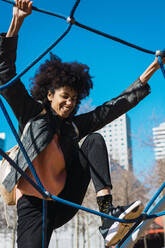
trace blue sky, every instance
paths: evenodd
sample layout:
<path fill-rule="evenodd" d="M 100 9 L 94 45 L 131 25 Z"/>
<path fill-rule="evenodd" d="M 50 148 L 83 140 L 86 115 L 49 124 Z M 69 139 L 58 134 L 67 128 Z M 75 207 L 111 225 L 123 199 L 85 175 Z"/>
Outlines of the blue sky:
<path fill-rule="evenodd" d="M 89 65 L 91 74 L 93 77 L 94 87 L 89 98 L 92 100 L 92 105 L 96 106 L 103 103 L 116 96 L 134 81 L 141 74 L 154 58 L 154 55 L 146 54 L 92 33 L 78 27 L 73 26 L 69 34 L 53 49 L 53 53 L 57 54 L 64 61 L 78 61 Z M 104 0 L 100 1 L 96 0 L 82 0 L 77 9 L 75 15 L 75 19 L 79 22 L 135 44 L 151 50 L 164 49 L 165 45 L 164 25 L 165 23 L 164 17 L 165 1 L 161 0 L 156 1 L 150 0 L 137 1 L 127 0 L 110 1 Z M 159 70 L 149 82 L 152 90 L 151 94 L 147 97 L 135 108 L 128 113 L 131 120 L 131 124 L 133 141 L 133 164 L 136 173 L 149 168 L 154 162 L 154 155 L 151 147 L 143 144 L 142 140 L 147 144 L 148 138 L 152 136 L 152 127 L 165 120 L 165 80 Z M 26 19 L 19 36 L 17 59 L 17 73 L 21 72 L 25 67 L 58 38 L 67 27 L 67 23 L 63 20 L 36 12 L 34 12 Z M 75 2 L 72 0 L 60 0 L 56 1 L 34 0 L 34 6 L 54 12 L 63 15 L 67 17 Z M 12 6 L 4 2 L 0 1 L 0 28 L 1 32 L 7 32 L 12 15 Z M 5 132 L 7 136 L 6 150 L 16 143 L 0 109 L 0 132 Z M 40 63 L 44 61 L 48 54 L 44 59 L 21 78 L 28 89 L 29 79 L 33 76 L 36 69 Z M 14 123 L 17 127 L 17 123 L 8 105 L 6 106 Z"/>

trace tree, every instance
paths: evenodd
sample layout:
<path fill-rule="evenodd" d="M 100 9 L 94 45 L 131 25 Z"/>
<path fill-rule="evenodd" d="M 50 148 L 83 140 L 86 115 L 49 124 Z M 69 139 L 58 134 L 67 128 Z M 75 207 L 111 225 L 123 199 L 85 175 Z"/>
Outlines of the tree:
<path fill-rule="evenodd" d="M 12 248 L 16 247 L 15 246 L 16 227 L 16 218 L 17 220 L 16 207 L 14 206 L 6 206 L 1 198 L 0 199 L 0 233 L 2 233 L 9 234 L 11 238 Z"/>
<path fill-rule="evenodd" d="M 92 101 L 93 100 L 89 99 L 85 101 L 84 101 L 80 106 L 78 114 L 86 113 L 87 112 L 91 111 L 96 107 L 92 105 Z"/>
<path fill-rule="evenodd" d="M 145 204 L 148 200 L 148 194 L 149 188 L 138 180 L 132 171 L 128 171 L 122 168 L 118 165 L 116 165 L 116 168 L 112 170 L 112 173 L 111 173 L 113 188 L 112 192 L 113 196 L 113 201 L 115 205 L 127 205 L 134 201 L 138 199 L 142 201 Z"/>
<path fill-rule="evenodd" d="M 2 200 L 0 197 L 0 232 L 2 232 L 6 227 L 6 221 L 4 217 L 4 205 Z"/>
<path fill-rule="evenodd" d="M 158 189 L 162 184 L 163 182 L 164 184 L 165 178 L 165 159 L 160 160 L 156 161 L 154 165 L 152 167 L 150 171 L 149 175 L 147 179 L 150 185 L 150 186 L 154 191 Z M 165 194 L 165 190 L 163 190 L 163 195 Z"/>

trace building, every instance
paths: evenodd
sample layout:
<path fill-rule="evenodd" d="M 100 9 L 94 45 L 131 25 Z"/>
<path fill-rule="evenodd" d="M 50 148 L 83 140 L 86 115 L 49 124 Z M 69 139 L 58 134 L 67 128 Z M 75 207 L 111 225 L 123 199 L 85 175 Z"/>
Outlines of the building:
<path fill-rule="evenodd" d="M 0 147 L 3 151 L 4 150 L 5 142 L 5 133 L 0 133 Z M 0 160 L 2 160 L 2 158 L 0 155 Z"/>
<path fill-rule="evenodd" d="M 103 128 L 98 131 L 103 135 L 103 136 L 105 140 L 107 147 L 109 157 L 114 161 L 115 161 L 123 168 L 127 170 L 133 170 L 132 163 L 132 150 L 130 130 L 130 120 L 127 114 L 124 114 Z"/>
<path fill-rule="evenodd" d="M 165 159 L 165 121 L 163 124 L 162 122 L 159 126 L 152 129 L 153 131 L 153 139 L 154 145 L 155 159 L 158 160 Z"/>

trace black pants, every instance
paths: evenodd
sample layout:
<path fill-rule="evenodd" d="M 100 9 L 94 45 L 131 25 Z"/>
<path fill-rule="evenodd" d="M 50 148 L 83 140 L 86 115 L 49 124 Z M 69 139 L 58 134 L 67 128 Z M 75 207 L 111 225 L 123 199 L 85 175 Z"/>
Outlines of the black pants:
<path fill-rule="evenodd" d="M 79 152 L 78 158 L 73 163 L 72 170 L 67 174 L 67 178 L 65 186 L 63 190 L 58 196 L 64 199 L 81 205 L 86 192 L 91 178 L 92 178 L 96 191 L 97 192 L 107 186 L 112 188 L 110 176 L 109 171 L 109 166 L 106 146 L 104 140 L 100 134 L 95 133 L 88 136 L 84 141 Z M 17 205 L 18 219 L 17 238 L 18 248 L 42 248 L 42 226 L 43 220 L 42 216 L 43 202 L 41 199 L 35 197 L 23 195 L 18 201 Z M 46 222 L 47 231 L 46 229 L 47 248 L 49 243 L 53 230 L 63 225 L 71 219 L 76 213 L 78 209 L 68 206 L 62 204 L 54 201 L 47 201 L 47 214 Z"/>

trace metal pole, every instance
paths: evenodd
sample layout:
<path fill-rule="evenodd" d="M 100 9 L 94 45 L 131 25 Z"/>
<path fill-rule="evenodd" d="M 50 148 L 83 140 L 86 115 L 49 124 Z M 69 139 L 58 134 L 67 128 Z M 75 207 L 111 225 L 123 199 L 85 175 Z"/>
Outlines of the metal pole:
<path fill-rule="evenodd" d="M 147 243 L 146 236 L 144 236 L 144 248 L 147 248 Z"/>

